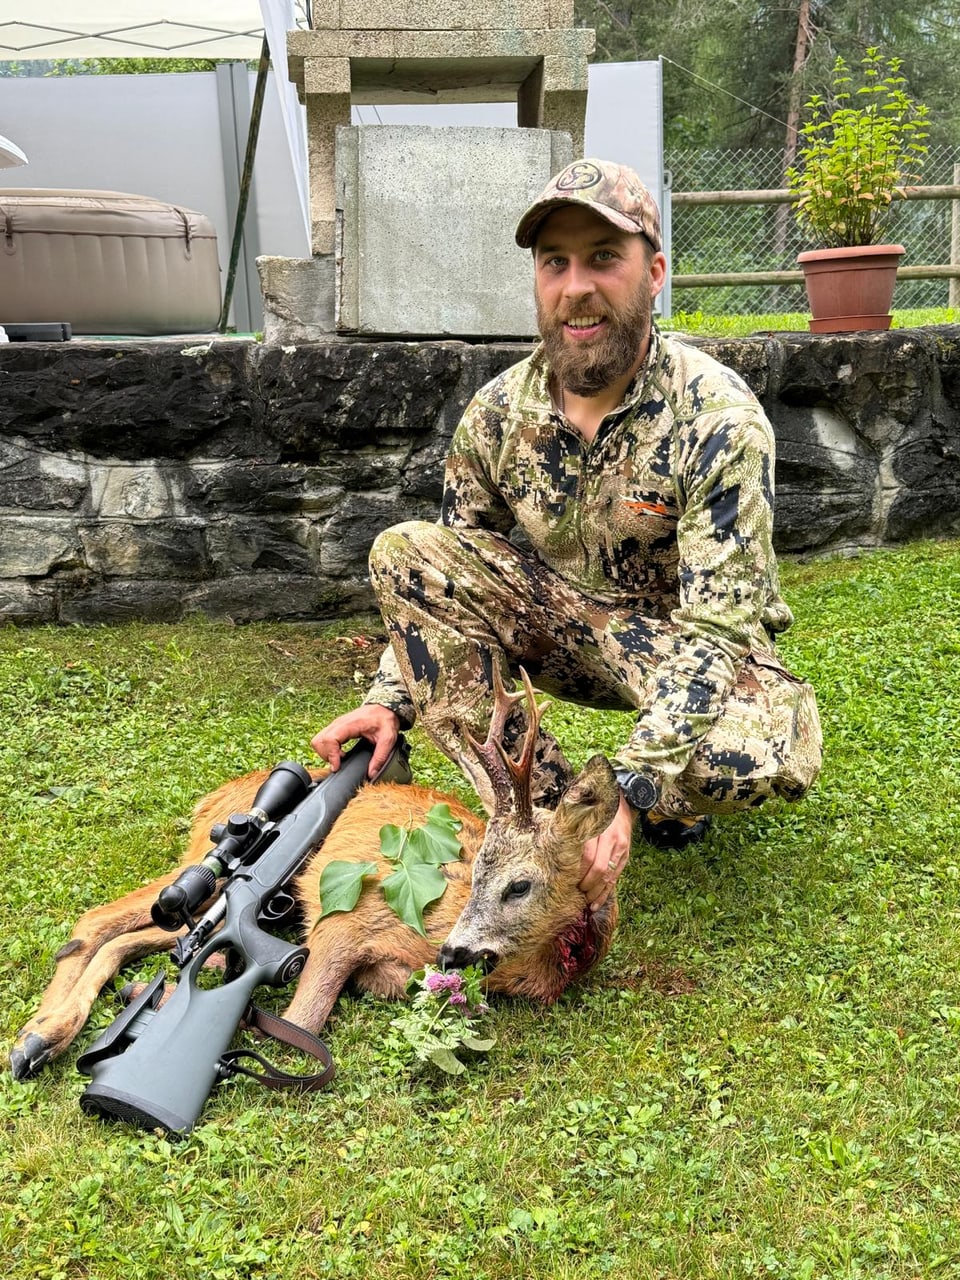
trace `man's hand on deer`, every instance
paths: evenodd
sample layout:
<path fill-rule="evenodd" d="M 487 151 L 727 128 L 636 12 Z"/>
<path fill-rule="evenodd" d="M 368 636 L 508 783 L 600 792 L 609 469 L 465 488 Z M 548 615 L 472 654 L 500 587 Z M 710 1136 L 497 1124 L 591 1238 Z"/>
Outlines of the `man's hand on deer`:
<path fill-rule="evenodd" d="M 586 842 L 584 846 L 580 887 L 586 897 L 592 911 L 598 911 L 610 894 L 629 859 L 635 812 L 622 795 L 617 813 L 608 827 L 596 837 Z"/>

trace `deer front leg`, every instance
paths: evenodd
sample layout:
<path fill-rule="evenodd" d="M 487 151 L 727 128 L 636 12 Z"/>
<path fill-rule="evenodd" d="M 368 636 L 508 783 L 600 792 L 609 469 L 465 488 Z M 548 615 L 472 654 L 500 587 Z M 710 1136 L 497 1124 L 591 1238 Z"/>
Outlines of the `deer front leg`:
<path fill-rule="evenodd" d="M 171 949 L 177 936 L 153 926 L 149 911 L 160 890 L 176 878 L 179 868 L 149 885 L 134 891 L 113 903 L 98 907 L 84 914 L 77 923 L 72 938 L 57 954 L 57 970 L 43 997 L 38 1010 L 21 1031 L 10 1054 L 11 1071 L 16 1080 L 27 1079 L 69 1046 L 87 1019 L 94 1001 L 102 988 L 127 961 Z"/>
<path fill-rule="evenodd" d="M 324 1025 L 341 991 L 357 968 L 368 961 L 361 931 L 352 917 L 356 912 L 328 917 L 318 922 L 304 939 L 310 955 L 298 980 L 295 993 L 283 1016 L 296 1025 L 317 1034 Z"/>

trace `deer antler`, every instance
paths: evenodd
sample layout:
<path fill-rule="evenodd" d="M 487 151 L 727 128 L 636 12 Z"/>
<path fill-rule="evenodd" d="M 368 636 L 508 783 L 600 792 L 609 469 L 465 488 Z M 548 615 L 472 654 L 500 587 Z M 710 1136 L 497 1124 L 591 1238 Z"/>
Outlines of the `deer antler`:
<path fill-rule="evenodd" d="M 495 659 L 493 665 L 494 704 L 486 740 L 482 744 L 464 727 L 464 735 L 489 779 L 493 790 L 496 817 L 504 817 L 512 813 L 519 827 L 529 827 L 532 823 L 531 776 L 540 721 L 549 701 L 537 704 L 532 684 L 525 670 L 519 668 L 524 691 L 506 692 L 499 665 Z M 506 724 L 513 706 L 525 700 L 527 704 L 527 726 L 518 758 L 514 759 L 508 753 L 503 743 Z"/>

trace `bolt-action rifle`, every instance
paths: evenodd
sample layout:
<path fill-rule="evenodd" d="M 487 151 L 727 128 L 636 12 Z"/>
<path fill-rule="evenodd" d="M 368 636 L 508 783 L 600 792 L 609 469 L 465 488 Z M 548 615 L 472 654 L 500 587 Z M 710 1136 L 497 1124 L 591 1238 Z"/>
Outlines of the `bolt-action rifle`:
<path fill-rule="evenodd" d="M 171 995 L 164 1003 L 165 973 L 161 971 L 78 1060 L 78 1070 L 93 1078 L 79 1100 L 85 1112 L 127 1121 L 145 1129 L 161 1127 L 172 1133 L 190 1132 L 215 1084 L 242 1069 L 235 1060 L 248 1052 L 228 1048 L 249 1009 L 257 985 L 284 986 L 301 974 L 309 950 L 268 932 L 266 925 L 278 925 L 294 908 L 291 883 L 366 778 L 373 747 L 362 739 L 343 757 L 340 768 L 317 782 L 296 762 L 283 762 L 273 769 L 256 794 L 250 813 L 234 815 L 211 830 L 212 849 L 201 862 L 186 869 L 160 893 L 151 913 L 155 924 L 172 931 L 187 927 L 171 953 L 180 972 Z M 378 778 L 410 782 L 406 744 L 402 738 Z M 221 985 L 201 988 L 196 980 L 203 964 L 213 953 L 222 953 L 226 964 Z M 301 1031 L 328 1069 L 311 1080 L 326 1082 L 334 1068 L 323 1043 Z M 219 881 L 221 890 L 198 920 L 193 916 L 215 892 Z"/>

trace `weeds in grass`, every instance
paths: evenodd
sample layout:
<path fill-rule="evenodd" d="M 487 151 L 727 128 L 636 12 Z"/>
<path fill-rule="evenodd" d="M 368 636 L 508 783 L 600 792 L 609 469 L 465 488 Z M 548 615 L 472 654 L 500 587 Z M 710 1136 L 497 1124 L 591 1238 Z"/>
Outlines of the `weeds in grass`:
<path fill-rule="evenodd" d="M 826 737 L 826 767 L 814 793 L 798 806 L 773 806 L 716 823 L 704 845 L 679 855 L 638 847 L 622 883 L 622 921 L 607 962 L 551 1009 L 500 1000 L 486 1017 L 498 1050 L 452 1082 L 398 1070 L 394 1005 L 344 998 L 327 1033 L 340 1069 L 330 1090 L 302 1097 L 265 1095 L 249 1082 L 229 1083 L 209 1103 L 202 1126 L 180 1144 L 83 1116 L 73 1051 L 29 1085 L 0 1082 L 5 1177 L 0 1195 L 0 1248 L 11 1272 L 44 1280 L 165 1280 L 169 1275 L 284 1280 L 324 1276 L 432 1280 L 629 1276 L 649 1280 L 897 1280 L 960 1275 L 960 979 L 960 861 L 956 841 L 960 795 L 960 543 L 921 543 L 895 551 L 783 567 L 784 590 L 799 619 L 782 643 L 786 660 L 817 685 Z M 343 633 L 376 630 L 369 618 L 333 628 L 191 625 L 0 632 L 0 782 L 2 786 L 3 1026 L 9 1043 L 52 973 L 54 953 L 80 912 L 156 874 L 176 857 L 192 802 L 229 774 L 307 755 L 311 733 L 358 698 L 352 672 L 376 660 Z M 549 720 L 577 763 L 619 744 L 630 718 L 554 704 Z M 415 775 L 470 798 L 456 771 L 414 734 Z M 99 999 L 93 1023 L 103 1025 L 120 1007 L 109 990 Z"/>

